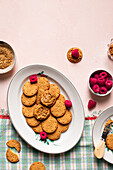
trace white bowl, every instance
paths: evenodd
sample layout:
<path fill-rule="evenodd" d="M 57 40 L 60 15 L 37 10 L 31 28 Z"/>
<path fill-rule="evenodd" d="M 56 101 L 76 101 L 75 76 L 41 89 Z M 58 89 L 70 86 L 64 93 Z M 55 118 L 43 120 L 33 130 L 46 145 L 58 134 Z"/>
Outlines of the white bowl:
<path fill-rule="evenodd" d="M 12 70 L 15 64 L 15 54 L 13 48 L 7 43 L 3 41 L 0 41 L 0 46 L 9 48 L 12 52 L 13 56 L 13 61 L 11 65 L 4 69 L 0 69 L 0 74 L 3 74 L 8 72 Z"/>
<path fill-rule="evenodd" d="M 97 96 L 105 96 L 111 93 L 113 89 L 113 85 L 112 85 L 111 89 L 107 91 L 108 92 L 104 94 L 96 93 L 92 90 L 90 83 L 90 78 L 94 76 L 93 75 L 97 73 L 98 74 L 102 72 L 106 72 L 108 74 L 109 78 L 109 79 L 113 80 L 113 78 L 111 74 L 112 73 L 110 73 L 107 71 L 103 69 L 99 69 L 101 70 L 97 70 L 90 74 L 88 81 L 88 85 L 91 92 Z"/>

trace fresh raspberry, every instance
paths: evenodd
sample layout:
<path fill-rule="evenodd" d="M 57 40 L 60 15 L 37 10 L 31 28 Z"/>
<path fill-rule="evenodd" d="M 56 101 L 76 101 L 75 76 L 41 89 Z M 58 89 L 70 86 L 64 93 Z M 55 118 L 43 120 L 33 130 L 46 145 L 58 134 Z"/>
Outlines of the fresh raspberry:
<path fill-rule="evenodd" d="M 95 107 L 96 106 L 96 102 L 92 100 L 89 100 L 88 103 L 88 109 L 91 109 Z"/>
<path fill-rule="evenodd" d="M 101 90 L 100 89 L 99 85 L 95 84 L 95 86 L 94 84 L 92 88 L 95 93 L 97 93 Z"/>
<path fill-rule="evenodd" d="M 103 86 L 100 88 L 100 89 L 99 93 L 102 94 L 106 94 L 107 92 L 107 88 Z"/>
<path fill-rule="evenodd" d="M 42 131 L 40 134 L 41 139 L 45 140 L 47 138 L 47 134 L 46 133 Z"/>
<path fill-rule="evenodd" d="M 72 106 L 72 102 L 69 100 L 65 100 L 65 105 L 68 109 L 69 108 Z"/>
<path fill-rule="evenodd" d="M 97 83 L 97 79 L 96 78 L 92 78 L 91 76 L 90 80 L 89 80 L 91 85 L 93 85 Z"/>
<path fill-rule="evenodd" d="M 78 49 L 76 49 L 71 52 L 71 53 L 73 57 L 78 58 L 79 56 L 79 54 Z"/>
<path fill-rule="evenodd" d="M 105 87 L 106 85 L 107 89 L 110 89 L 112 86 L 112 81 L 110 80 L 106 80 L 105 83 Z"/>
<path fill-rule="evenodd" d="M 101 72 L 100 75 L 100 77 L 105 77 L 103 78 L 107 77 L 107 72 Z"/>
<path fill-rule="evenodd" d="M 100 77 L 99 79 L 98 77 L 98 84 L 102 86 L 103 85 L 105 84 L 105 78 L 104 77 Z"/>
<path fill-rule="evenodd" d="M 31 75 L 33 76 L 30 76 L 30 82 L 32 83 L 36 83 L 37 81 L 37 77 L 35 75 Z"/>
<path fill-rule="evenodd" d="M 95 73 L 94 78 L 98 79 L 100 77 L 98 76 L 100 75 L 96 74 Z"/>

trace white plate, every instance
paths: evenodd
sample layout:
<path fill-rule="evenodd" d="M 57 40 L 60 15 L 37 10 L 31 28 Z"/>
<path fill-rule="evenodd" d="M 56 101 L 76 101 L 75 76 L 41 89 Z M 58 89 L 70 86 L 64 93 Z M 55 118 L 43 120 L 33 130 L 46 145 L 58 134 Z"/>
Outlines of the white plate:
<path fill-rule="evenodd" d="M 9 86 L 7 96 L 7 100 L 8 108 L 10 116 L 12 123 L 19 134 L 25 141 L 33 147 L 43 152 L 55 154 L 64 152 L 69 150 L 74 146 L 76 145 L 80 138 L 82 134 L 84 126 L 85 115 L 84 114 L 84 110 L 81 99 L 77 91 L 74 86 L 63 74 L 56 70 L 48 66 L 42 65 L 32 65 L 25 67 L 18 71 L 12 79 Z M 70 124 L 69 128 L 66 132 L 62 133 L 60 139 L 57 140 L 53 142 L 49 141 L 45 143 L 39 140 L 40 139 L 38 135 L 36 137 L 36 133 L 30 128 L 26 122 L 25 118 L 22 113 L 22 105 L 21 101 L 22 89 L 24 83 L 28 80 L 30 75 L 40 73 L 38 72 L 44 71 L 45 74 L 48 75 L 48 80 L 49 78 L 50 83 L 54 83 L 59 86 L 60 89 L 62 94 L 64 95 L 66 99 L 70 99 L 72 102 L 72 106 L 71 110 L 72 114 L 72 120 Z"/>
<path fill-rule="evenodd" d="M 94 125 L 93 130 L 93 139 L 94 147 L 96 147 L 101 139 L 102 134 L 103 132 L 104 126 L 108 119 L 111 118 L 113 121 L 113 106 L 103 111 L 97 119 Z M 103 159 L 104 159 L 108 162 L 113 164 L 113 152 L 107 149 L 107 147 L 105 147 L 105 151 Z"/>

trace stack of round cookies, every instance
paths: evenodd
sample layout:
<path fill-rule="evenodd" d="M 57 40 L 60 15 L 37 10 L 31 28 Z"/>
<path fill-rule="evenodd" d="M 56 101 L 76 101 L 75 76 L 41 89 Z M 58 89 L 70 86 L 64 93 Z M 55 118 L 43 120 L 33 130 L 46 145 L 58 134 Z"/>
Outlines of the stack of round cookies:
<path fill-rule="evenodd" d="M 49 80 L 45 77 L 39 77 L 35 83 L 32 83 L 29 81 L 26 82 L 23 87 L 23 93 L 21 97 L 21 100 L 23 104 L 22 110 L 23 114 L 25 117 L 28 124 L 36 133 L 40 133 L 43 131 L 47 133 L 47 137 L 52 140 L 56 140 L 60 137 L 61 133 L 66 131 L 69 127 L 69 123 L 71 122 L 72 116 L 70 110 L 67 110 L 65 104 L 65 98 L 61 93 L 60 95 L 60 90 L 58 86 L 54 84 L 50 84 Z"/>

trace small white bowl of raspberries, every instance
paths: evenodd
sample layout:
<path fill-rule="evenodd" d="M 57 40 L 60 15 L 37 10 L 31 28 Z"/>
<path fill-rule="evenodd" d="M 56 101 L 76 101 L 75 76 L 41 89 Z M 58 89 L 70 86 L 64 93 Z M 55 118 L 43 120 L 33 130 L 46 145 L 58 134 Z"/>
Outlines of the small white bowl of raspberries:
<path fill-rule="evenodd" d="M 111 92 L 113 88 L 113 80 L 112 75 L 107 71 L 102 69 L 100 70 L 95 71 L 90 75 L 89 79 L 89 83 L 88 83 L 90 91 L 94 94 L 98 96 L 105 96 L 111 93 Z"/>

